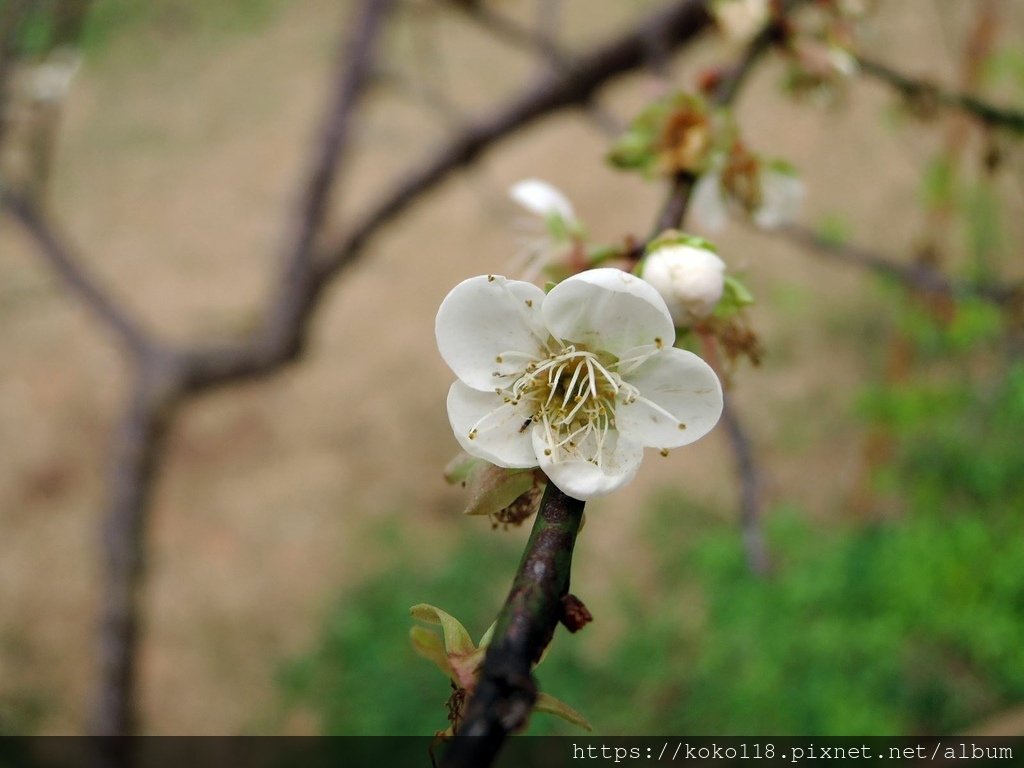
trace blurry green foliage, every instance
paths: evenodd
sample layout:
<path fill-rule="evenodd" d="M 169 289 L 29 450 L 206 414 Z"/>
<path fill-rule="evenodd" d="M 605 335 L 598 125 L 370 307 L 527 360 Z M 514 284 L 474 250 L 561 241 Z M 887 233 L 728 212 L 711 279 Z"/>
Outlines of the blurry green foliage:
<path fill-rule="evenodd" d="M 1017 90 L 1017 94 L 1024 94 L 1024 51 L 1014 47 L 1008 47 L 989 56 L 985 62 L 983 75 L 987 85 L 994 86 L 1007 82 L 1011 83 Z"/>
<path fill-rule="evenodd" d="M 842 213 L 834 212 L 822 217 L 817 226 L 816 233 L 826 244 L 834 246 L 841 246 L 849 242 L 853 228 L 851 222 Z"/>
<path fill-rule="evenodd" d="M 423 569 L 398 551 L 395 564 L 351 593 L 342 595 L 327 617 L 317 649 L 288 663 L 280 674 L 287 707 L 302 707 L 315 713 L 323 734 L 343 735 L 401 734 L 426 736 L 447 727 L 445 703 L 452 690 L 438 670 L 414 653 L 408 634 L 414 623 L 408 611 L 416 603 L 431 602 L 458 617 L 476 638 L 493 622 L 507 587 L 502 577 L 514 574 L 521 545 L 488 530 L 484 534 L 466 535 L 449 558 L 438 553 L 435 564 Z"/>
<path fill-rule="evenodd" d="M 87 52 L 100 50 L 118 35 L 146 30 L 163 35 L 200 32 L 222 33 L 250 30 L 270 19 L 281 0 L 218 0 L 214 2 L 195 2 L 191 0 L 94 0 L 86 18 L 79 43 Z M 33 57 L 45 54 L 68 33 L 61 31 L 62 24 L 66 25 L 75 10 L 67 0 L 39 0 L 29 5 L 29 11 L 20 28 L 16 43 L 21 56 Z"/>
<path fill-rule="evenodd" d="M 887 424 L 898 444 L 897 457 L 886 473 L 886 492 L 899 501 L 897 518 L 867 525 L 808 523 L 792 507 L 775 510 L 767 527 L 777 571 L 766 581 L 755 580 L 746 568 L 739 535 L 732 527 L 695 533 L 690 503 L 676 495 L 663 498 L 649 513 L 653 585 L 640 593 L 623 588 L 618 601 L 626 629 L 595 653 L 585 635 L 571 639 L 561 632 L 538 675 L 543 688 L 583 711 L 599 733 L 801 734 L 806 735 L 949 733 L 1024 699 L 1024 559 L 1019 548 L 1024 535 L 1024 364 L 985 384 L 916 385 L 872 392 L 862 400 L 863 416 Z M 326 733 L 430 733 L 446 726 L 443 703 L 450 689 L 433 668 L 412 656 L 408 641 L 408 605 L 426 598 L 465 618 L 473 632 L 486 627 L 501 601 L 499 585 L 511 579 L 517 548 L 503 536 L 467 537 L 438 572 L 401 566 L 344 598 L 327 622 L 318 650 L 290 664 L 283 677 L 289 701 L 315 710 Z M 538 716 L 531 723 L 531 733 L 573 733 L 572 727 Z"/>
<path fill-rule="evenodd" d="M 218 0 L 214 2 L 195 2 L 191 0 L 154 0 L 142 3 L 132 0 L 95 0 L 83 35 L 83 45 L 88 49 L 100 48 L 116 35 L 144 27 L 169 35 L 200 31 L 218 33 L 245 32 L 266 23 L 279 5 L 279 0 Z"/>
<path fill-rule="evenodd" d="M 925 207 L 931 209 L 948 207 L 955 204 L 955 185 L 954 172 L 948 158 L 944 155 L 938 155 L 931 160 L 924 169 L 921 190 L 921 201 Z"/>

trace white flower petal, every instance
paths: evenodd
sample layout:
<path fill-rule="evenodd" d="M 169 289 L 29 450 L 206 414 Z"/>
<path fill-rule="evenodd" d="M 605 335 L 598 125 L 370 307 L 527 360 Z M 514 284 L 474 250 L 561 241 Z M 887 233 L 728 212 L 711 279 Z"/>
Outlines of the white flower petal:
<path fill-rule="evenodd" d="M 576 221 L 573 207 L 566 197 L 556 188 L 550 184 L 538 179 L 527 179 L 517 183 L 510 188 L 509 193 L 513 200 L 529 211 L 543 218 L 551 216 L 559 216 L 569 225 Z"/>
<path fill-rule="evenodd" d="M 708 172 L 701 175 L 693 190 L 690 209 L 691 215 L 701 228 L 712 233 L 718 233 L 725 229 L 728 222 L 728 214 L 725 200 L 722 193 L 720 174 L 716 172 Z"/>
<path fill-rule="evenodd" d="M 443 301 L 436 317 L 435 330 L 438 347 L 442 357 L 459 379 L 476 389 L 493 393 L 494 388 L 510 383 L 508 376 L 523 370 L 528 362 L 543 355 L 542 344 L 548 334 L 540 317 L 541 305 L 545 298 L 543 290 L 529 283 L 510 280 L 500 276 L 479 276 L 464 281 L 455 287 Z M 496 372 L 506 376 L 494 376 Z"/>
<path fill-rule="evenodd" d="M 549 455 L 544 454 L 548 446 L 543 426 L 535 424 L 532 434 L 533 447 L 543 471 L 558 488 L 571 497 L 584 501 L 608 494 L 631 481 L 635 476 L 643 457 L 643 447 L 613 430 L 607 433 L 600 467 L 576 454 L 571 454 L 563 448 L 558 448 Z"/>
<path fill-rule="evenodd" d="M 456 438 L 463 449 L 468 453 L 502 467 L 515 468 L 536 467 L 538 463 L 531 439 L 528 420 L 530 414 L 524 411 L 523 406 L 516 407 L 503 402 L 502 396 L 493 392 L 487 393 L 474 389 L 457 380 L 450 388 L 447 401 L 449 420 Z"/>
<path fill-rule="evenodd" d="M 762 204 L 754 214 L 754 220 L 757 226 L 766 229 L 774 229 L 797 220 L 804 196 L 804 186 L 800 179 L 790 174 L 771 170 L 766 170 L 761 177 Z"/>
<path fill-rule="evenodd" d="M 584 345 L 592 351 L 605 351 L 618 356 L 635 347 L 650 344 L 671 346 L 675 338 L 674 324 L 664 301 L 656 289 L 642 279 L 618 269 L 604 268 L 586 271 L 571 277 L 554 287 L 544 300 L 542 313 L 546 326 L 557 339 Z"/>
<path fill-rule="evenodd" d="M 638 389 L 640 396 L 630 404 L 623 402 L 621 394 L 615 413 L 616 426 L 623 435 L 647 447 L 674 448 L 693 442 L 707 434 L 716 424 L 721 414 L 723 403 L 722 391 L 718 377 L 708 364 L 695 354 L 675 347 L 659 351 L 625 377 L 627 382 Z"/>

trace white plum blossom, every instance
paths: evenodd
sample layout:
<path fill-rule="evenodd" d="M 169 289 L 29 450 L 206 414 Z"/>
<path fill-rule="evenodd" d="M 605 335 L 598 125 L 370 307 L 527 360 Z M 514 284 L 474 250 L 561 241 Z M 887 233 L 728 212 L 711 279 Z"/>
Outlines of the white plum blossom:
<path fill-rule="evenodd" d="M 643 260 L 641 276 L 656 289 L 665 301 L 676 327 L 689 327 L 695 321 L 703 319 L 712 313 L 723 294 L 726 264 L 713 251 L 707 248 L 685 243 L 671 243 L 656 248 Z"/>
<path fill-rule="evenodd" d="M 761 205 L 757 207 L 753 213 L 754 224 L 763 229 L 775 229 L 794 222 L 799 214 L 805 194 L 805 188 L 802 181 L 793 173 L 775 168 L 768 167 L 763 170 L 760 177 L 761 185 Z"/>
<path fill-rule="evenodd" d="M 724 178 L 723 161 L 718 161 L 698 179 L 693 191 L 691 211 L 694 219 L 705 231 L 716 233 L 724 229 L 728 221 L 730 210 L 735 209 L 746 212 L 758 228 L 772 230 L 793 222 L 798 217 L 805 194 L 804 184 L 792 171 L 779 165 L 759 161 L 744 168 L 745 173 L 736 176 L 731 184 Z"/>
<path fill-rule="evenodd" d="M 663 299 L 647 281 L 615 268 L 588 270 L 563 281 L 546 294 L 533 284 L 493 275 L 473 277 L 459 284 L 445 298 L 436 317 L 436 337 L 441 356 L 457 376 L 447 399 L 449 419 L 458 442 L 467 453 L 506 468 L 540 467 L 558 488 L 581 501 L 604 495 L 631 481 L 640 466 L 644 447 L 667 449 L 689 444 L 711 431 L 722 411 L 721 385 L 712 368 L 695 354 L 673 347 L 675 326 Z"/>

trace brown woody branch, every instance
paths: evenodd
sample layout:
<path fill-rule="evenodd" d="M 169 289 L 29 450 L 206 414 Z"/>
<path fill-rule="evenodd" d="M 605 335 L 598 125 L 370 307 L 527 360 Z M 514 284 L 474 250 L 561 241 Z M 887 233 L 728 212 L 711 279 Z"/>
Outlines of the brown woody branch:
<path fill-rule="evenodd" d="M 1019 134 L 1024 133 L 1024 112 L 995 106 L 986 101 L 969 94 L 947 89 L 923 79 L 916 79 L 903 74 L 888 66 L 867 57 L 859 56 L 857 60 L 861 72 L 886 84 L 897 91 L 911 104 L 927 109 L 933 106 L 939 106 L 959 110 L 972 116 L 987 126 L 1003 128 Z"/>
<path fill-rule="evenodd" d="M 0 188 L 0 207 L 6 208 L 33 240 L 39 252 L 72 293 L 76 294 L 101 322 L 137 360 L 156 353 L 157 345 L 155 337 L 144 328 L 143 324 L 103 287 L 84 265 L 73 249 L 56 230 L 55 226 L 48 220 L 31 197 L 22 193 Z"/>
<path fill-rule="evenodd" d="M 762 524 L 760 474 L 755 458 L 752 444 L 748 435 L 732 404 L 731 397 L 727 394 L 724 401 L 722 420 L 733 451 L 737 474 L 740 480 L 740 524 L 748 567 L 752 573 L 758 576 L 766 576 L 770 569 L 770 561 Z"/>

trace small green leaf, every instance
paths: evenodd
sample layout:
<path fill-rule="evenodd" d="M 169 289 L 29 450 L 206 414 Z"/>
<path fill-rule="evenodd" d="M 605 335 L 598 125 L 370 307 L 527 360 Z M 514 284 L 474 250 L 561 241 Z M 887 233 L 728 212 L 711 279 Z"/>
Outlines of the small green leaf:
<path fill-rule="evenodd" d="M 493 637 L 497 623 L 496 621 L 490 625 L 490 626 L 481 637 L 477 647 L 481 649 L 486 649 L 489 645 Z"/>
<path fill-rule="evenodd" d="M 473 652 L 476 648 L 463 624 L 446 612 L 428 604 L 417 604 L 410 609 L 410 613 L 415 619 L 429 623 L 441 625 L 444 637 L 444 646 L 448 655 L 456 654 L 463 655 Z"/>
<path fill-rule="evenodd" d="M 420 626 L 415 626 L 410 629 L 410 637 L 414 650 L 421 656 L 434 663 L 444 675 L 450 678 L 455 678 L 455 673 L 450 664 L 441 639 L 436 632 Z"/>
<path fill-rule="evenodd" d="M 534 707 L 535 711 L 548 713 L 561 718 L 588 731 L 593 731 L 592 726 L 582 714 L 563 702 L 543 692 L 540 692 Z"/>

